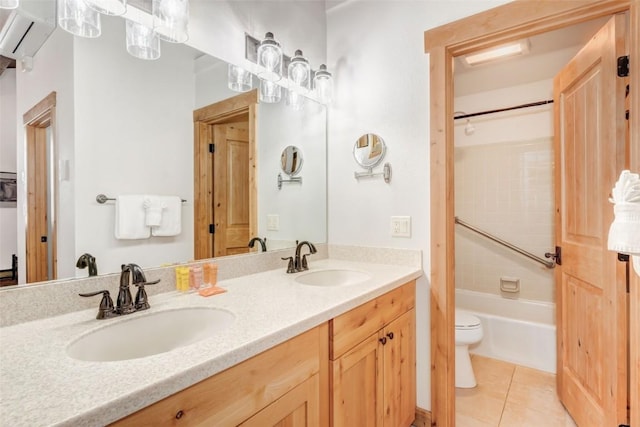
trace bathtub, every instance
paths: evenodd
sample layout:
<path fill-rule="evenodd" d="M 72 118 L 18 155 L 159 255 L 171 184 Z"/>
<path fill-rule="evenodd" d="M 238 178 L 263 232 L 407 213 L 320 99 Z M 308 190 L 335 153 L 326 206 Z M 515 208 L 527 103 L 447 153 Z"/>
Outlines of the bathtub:
<path fill-rule="evenodd" d="M 483 338 L 481 342 L 468 348 L 470 353 L 501 360 L 528 367 L 552 373 L 556 373 L 556 343 L 555 304 L 528 300 L 509 299 L 496 295 L 460 289 L 456 289 L 455 297 L 456 307 L 471 312 L 480 318 L 483 328 Z"/>

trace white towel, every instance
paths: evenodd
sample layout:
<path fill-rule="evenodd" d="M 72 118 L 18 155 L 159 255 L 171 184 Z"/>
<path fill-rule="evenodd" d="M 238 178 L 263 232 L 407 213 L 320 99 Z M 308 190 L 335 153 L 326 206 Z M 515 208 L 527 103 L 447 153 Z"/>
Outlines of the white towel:
<path fill-rule="evenodd" d="M 118 239 L 145 239 L 150 237 L 150 228 L 145 225 L 145 210 L 143 205 L 145 196 L 141 195 L 122 195 L 116 197 L 115 228 L 115 237 Z"/>
<path fill-rule="evenodd" d="M 182 202 L 180 197 L 174 196 L 152 196 L 157 198 L 158 202 L 165 206 L 163 208 L 160 227 L 152 227 L 151 232 L 152 236 L 175 236 L 181 233 L 181 222 Z"/>
<path fill-rule="evenodd" d="M 145 196 L 143 205 L 145 209 L 145 225 L 149 227 L 157 227 L 161 225 L 161 222 L 163 211 L 166 207 L 166 205 L 160 197 L 156 196 Z"/>

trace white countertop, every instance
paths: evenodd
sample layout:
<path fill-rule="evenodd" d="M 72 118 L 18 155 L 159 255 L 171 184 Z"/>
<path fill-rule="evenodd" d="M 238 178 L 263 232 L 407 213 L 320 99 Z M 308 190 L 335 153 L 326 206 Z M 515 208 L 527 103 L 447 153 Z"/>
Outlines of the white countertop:
<path fill-rule="evenodd" d="M 293 281 L 297 274 L 286 274 L 284 268 L 218 282 L 228 292 L 206 298 L 194 293 L 184 294 L 172 292 L 150 297 L 151 309 L 123 317 L 104 320 L 95 320 L 99 298 L 96 296 L 96 308 L 0 328 L 0 426 L 91 426 L 108 424 L 194 384 L 291 338 L 422 275 L 421 269 L 415 267 L 375 264 L 329 259 L 310 261 L 310 271 L 333 268 L 367 271 L 373 278 L 360 284 L 337 287 L 318 287 L 301 285 Z M 164 353 L 143 358 L 114 362 L 87 362 L 73 359 L 66 354 L 66 346 L 79 336 L 91 330 L 153 312 L 182 307 L 215 307 L 233 312 L 236 317 L 234 324 L 214 337 Z"/>

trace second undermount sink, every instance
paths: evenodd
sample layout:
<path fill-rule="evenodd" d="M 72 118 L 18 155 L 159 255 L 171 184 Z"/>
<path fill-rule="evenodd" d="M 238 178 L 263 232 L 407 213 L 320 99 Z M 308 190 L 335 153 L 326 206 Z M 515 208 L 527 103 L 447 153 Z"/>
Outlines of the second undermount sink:
<path fill-rule="evenodd" d="M 67 348 L 67 354 L 74 359 L 86 361 L 118 361 L 146 357 L 166 352 L 212 337 L 231 326 L 235 320 L 235 315 L 225 310 L 202 307 L 191 307 L 178 309 L 160 311 L 126 319 L 110 324 L 81 336 L 70 344 Z"/>
<path fill-rule="evenodd" d="M 361 271 L 345 269 L 329 269 L 325 270 L 310 271 L 301 274 L 294 279 L 296 282 L 304 285 L 317 286 L 324 286 L 328 287 L 337 286 L 345 286 L 358 284 L 366 281 L 370 279 L 371 275 Z"/>

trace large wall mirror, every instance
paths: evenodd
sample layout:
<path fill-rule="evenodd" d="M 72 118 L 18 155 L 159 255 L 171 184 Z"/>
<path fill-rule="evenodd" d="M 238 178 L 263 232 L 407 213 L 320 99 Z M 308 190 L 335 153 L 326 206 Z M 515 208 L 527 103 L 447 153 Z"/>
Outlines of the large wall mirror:
<path fill-rule="evenodd" d="M 58 279 L 87 276 L 89 271 L 76 268 L 76 260 L 86 252 L 96 258 L 98 274 L 119 272 L 121 264 L 134 262 L 146 268 L 194 260 L 194 111 L 239 95 L 227 88 L 227 64 L 185 45 L 163 43 L 161 59 L 148 61 L 133 58 L 125 50 L 125 24 L 122 18 L 104 16 L 101 36 L 96 39 L 79 39 L 57 28 L 34 57 L 32 71 L 6 70 L 0 77 L 0 97 L 2 101 L 2 153 L 17 153 L 18 206 L 2 209 L 0 220 L 15 218 L 16 235 L 2 232 L 2 270 L 11 264 L 11 253 L 18 254 L 19 284 L 25 283 L 26 235 L 27 224 L 25 200 L 29 174 L 23 167 L 27 154 L 21 141 L 26 140 L 22 114 L 55 91 L 55 132 L 51 133 L 52 155 L 50 162 L 51 198 L 56 208 L 52 221 L 58 233 L 54 259 Z M 269 250 L 293 247 L 297 239 L 326 244 L 327 234 L 326 202 L 326 108 L 308 98 L 302 111 L 292 110 L 284 104 L 257 103 L 255 118 L 255 179 L 257 206 L 256 237 L 267 238 Z M 101 205 L 95 200 L 98 193 L 112 197 L 129 194 L 174 195 L 186 200 L 182 207 L 182 229 L 180 235 L 137 240 L 117 240 L 114 234 L 115 205 L 111 200 Z M 273 178 L 279 170 L 282 150 L 296 144 L 305 154 L 305 183 L 291 191 L 279 192 Z M 279 217 L 277 230 L 267 229 L 267 217 Z M 15 100 L 15 115 L 4 114 L 12 96 Z M 8 127 L 14 127 L 16 132 L 4 132 Z M 14 146 L 7 148 L 9 139 Z"/>

